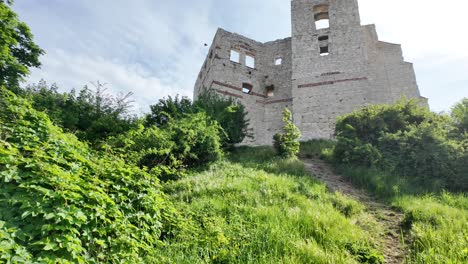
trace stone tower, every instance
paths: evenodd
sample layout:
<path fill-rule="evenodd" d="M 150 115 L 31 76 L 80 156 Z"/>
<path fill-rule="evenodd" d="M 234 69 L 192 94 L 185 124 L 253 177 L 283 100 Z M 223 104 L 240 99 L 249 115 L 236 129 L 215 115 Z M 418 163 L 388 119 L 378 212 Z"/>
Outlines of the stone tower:
<path fill-rule="evenodd" d="M 286 107 L 292 110 L 295 122 L 302 132 L 304 140 L 333 137 L 334 127 L 337 117 L 370 104 L 393 103 L 402 97 L 422 99 L 424 104 L 428 101 L 420 96 L 412 64 L 404 61 L 400 45 L 379 41 L 374 25 L 361 26 L 357 0 L 292 0 L 292 37 L 265 43 L 257 42 L 240 35 L 219 29 L 195 85 L 194 98 L 205 88 L 224 96 L 235 98 L 247 108 L 254 139 L 246 139 L 245 144 L 256 145 L 267 145 L 272 143 L 272 136 L 281 130 L 281 112 Z"/>

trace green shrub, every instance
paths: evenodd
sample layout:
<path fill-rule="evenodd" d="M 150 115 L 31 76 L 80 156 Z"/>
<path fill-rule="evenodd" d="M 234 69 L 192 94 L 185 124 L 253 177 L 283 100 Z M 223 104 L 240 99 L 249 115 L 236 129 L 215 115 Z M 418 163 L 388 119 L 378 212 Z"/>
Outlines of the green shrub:
<path fill-rule="evenodd" d="M 212 118 L 218 122 L 225 132 L 221 134 L 222 138 L 222 142 L 224 146 L 228 146 L 242 142 L 245 137 L 249 137 L 248 129 L 249 121 L 246 119 L 247 113 L 244 106 L 230 98 L 221 97 L 214 93 L 210 92 L 201 93 L 198 98 L 194 103 L 195 108 L 205 112 Z"/>
<path fill-rule="evenodd" d="M 393 105 L 383 105 L 371 106 L 344 116 L 338 120 L 336 127 L 337 142 L 334 153 L 334 157 L 339 163 L 367 167 L 376 167 L 390 174 L 405 178 L 425 187 L 430 190 L 448 188 L 452 190 L 468 190 L 468 175 L 462 166 L 462 161 L 466 154 L 466 149 L 461 141 L 450 138 L 452 128 L 451 120 L 448 116 L 435 114 L 425 108 L 418 106 L 416 101 L 403 101 Z"/>
<path fill-rule="evenodd" d="M 152 126 L 162 127 L 167 125 L 171 122 L 177 122 L 189 115 L 203 112 L 207 114 L 211 119 L 216 121 L 221 127 L 220 135 L 221 143 L 224 147 L 228 147 L 234 144 L 242 142 L 246 136 L 249 136 L 247 129 L 249 123 L 246 118 L 247 114 L 243 105 L 234 101 L 229 98 L 222 97 L 210 92 L 204 92 L 198 97 L 197 101 L 193 102 L 189 99 L 185 97 L 180 98 L 177 96 L 173 98 L 169 96 L 167 99 L 160 99 L 158 103 L 151 106 L 151 112 L 145 117 L 145 124 L 147 127 Z"/>
<path fill-rule="evenodd" d="M 455 122 L 455 125 L 457 129 L 459 134 L 468 134 L 468 98 L 464 98 L 451 109 L 451 115 Z"/>
<path fill-rule="evenodd" d="M 283 112 L 283 118 L 282 118 L 284 125 L 283 129 L 283 133 L 278 133 L 274 135 L 273 139 L 275 148 L 280 156 L 287 157 L 295 157 L 299 152 L 300 144 L 298 140 L 301 136 L 300 130 L 296 127 L 292 121 L 292 114 L 289 110 L 285 108 Z"/>
<path fill-rule="evenodd" d="M 177 95 L 174 99 L 169 95 L 167 99 L 165 98 L 161 99 L 154 105 L 150 105 L 150 113 L 146 115 L 145 122 L 145 126 L 155 126 L 159 127 L 168 124 L 171 120 L 173 121 L 178 120 L 182 118 L 187 114 L 194 113 L 194 108 L 191 100 L 187 97 L 181 97 L 181 98 Z"/>
<path fill-rule="evenodd" d="M 222 130 L 216 121 L 212 121 L 205 113 L 198 113 L 194 114 L 189 114 L 178 120 L 172 120 L 162 127 L 153 126 L 146 128 L 141 124 L 138 128 L 132 130 L 127 133 L 111 139 L 108 141 L 114 152 L 129 161 L 141 167 L 147 167 L 163 181 L 180 179 L 184 174 L 183 169 L 199 167 L 218 160 L 222 155 L 220 140 L 220 134 Z"/>
<path fill-rule="evenodd" d="M 62 93 L 58 91 L 58 87 L 54 84 L 49 86 L 45 81 L 41 80 L 38 84 L 30 85 L 23 91 L 23 96 L 32 101 L 32 106 L 37 110 L 45 112 L 53 122 L 63 128 L 65 131 L 74 133 L 81 141 L 87 141 L 96 145 L 100 142 L 111 136 L 115 136 L 125 132 L 136 126 L 136 118 L 128 114 L 132 102 L 128 100 L 132 93 L 130 93 L 123 97 L 116 97 L 106 93 L 106 88 L 98 82 L 94 91 L 85 86 L 77 93 L 73 90 L 67 93 Z"/>
<path fill-rule="evenodd" d="M 89 263 L 104 262 L 109 263 L 134 262 L 138 263 L 151 262 L 151 257 L 156 254 L 155 246 L 158 242 L 163 228 L 163 210 L 170 208 L 160 188 L 158 180 L 139 168 L 127 163 L 122 159 L 102 153 L 98 155 L 70 134 L 65 134 L 51 123 L 45 114 L 33 110 L 29 103 L 0 87 L 0 204 L 0 262 L 20 262 L 24 258 L 26 262 L 41 263 Z"/>

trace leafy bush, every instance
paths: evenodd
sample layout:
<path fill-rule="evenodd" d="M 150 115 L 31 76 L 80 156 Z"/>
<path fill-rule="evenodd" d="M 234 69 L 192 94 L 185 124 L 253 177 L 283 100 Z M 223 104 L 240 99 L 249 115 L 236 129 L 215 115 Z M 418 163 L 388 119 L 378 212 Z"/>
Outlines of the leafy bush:
<path fill-rule="evenodd" d="M 167 98 L 160 99 L 157 104 L 149 106 L 151 111 L 146 117 L 146 126 L 158 126 L 156 127 L 164 126 L 172 120 L 178 120 L 182 118 L 187 114 L 193 113 L 195 112 L 193 107 L 192 102 L 189 98 L 185 97 L 179 98 L 178 94 L 174 99 L 170 96 L 166 99 Z"/>
<path fill-rule="evenodd" d="M 45 114 L 33 110 L 29 103 L 0 87 L 0 204 L 0 261 L 44 263 L 89 263 L 152 262 L 151 258 L 156 254 L 155 246 L 158 242 L 163 226 L 163 216 L 161 210 L 169 208 L 157 179 L 135 166 L 127 164 L 124 160 L 104 154 L 97 155 L 84 144 L 78 141 L 75 136 L 64 133 L 52 124 Z"/>
<path fill-rule="evenodd" d="M 192 103 L 191 100 L 185 97 L 180 98 L 177 96 L 173 98 L 169 96 L 167 99 L 160 99 L 158 103 L 151 106 L 151 113 L 146 116 L 145 121 L 145 126 L 155 126 L 160 127 L 165 126 L 172 121 L 176 122 L 188 115 L 198 113 L 204 112 L 213 120 L 217 121 L 222 128 L 220 132 L 221 142 L 223 146 L 230 146 L 234 144 L 242 142 L 246 136 L 249 136 L 247 129 L 249 123 L 246 117 L 247 114 L 243 105 L 236 102 L 229 98 L 221 97 L 210 92 L 205 92 L 200 95 L 197 101 Z"/>
<path fill-rule="evenodd" d="M 28 86 L 23 92 L 24 96 L 33 101 L 33 107 L 37 110 L 46 112 L 52 121 L 66 130 L 66 131 L 75 133 L 81 140 L 96 143 L 105 139 L 110 136 L 114 136 L 127 131 L 136 125 L 136 119 L 128 114 L 131 104 L 129 100 L 131 93 L 119 97 L 115 97 L 106 93 L 106 88 L 100 83 L 96 83 L 96 90 L 94 91 L 85 86 L 77 93 L 73 90 L 69 93 L 61 93 L 55 84 L 48 86 L 46 82 L 42 80 L 37 84 Z"/>
<path fill-rule="evenodd" d="M 452 108 L 451 113 L 451 115 L 455 122 L 455 124 L 458 130 L 459 134 L 467 134 L 468 132 L 468 98 L 464 98 Z"/>
<path fill-rule="evenodd" d="M 249 121 L 246 119 L 247 113 L 243 105 L 228 98 L 221 97 L 213 93 L 205 92 L 200 94 L 198 98 L 194 103 L 195 108 L 205 112 L 211 117 L 218 122 L 223 129 L 224 133 L 222 135 L 221 133 L 223 145 L 231 145 L 241 143 L 245 137 L 249 137 L 251 136 L 248 132 Z"/>
<path fill-rule="evenodd" d="M 191 168 L 204 165 L 217 160 L 222 156 L 222 152 L 220 142 L 220 135 L 221 128 L 218 124 L 207 117 L 205 113 L 199 113 L 195 114 L 189 114 L 178 120 L 172 120 L 163 127 L 158 127 L 154 126 L 146 128 L 141 124 L 137 129 L 132 130 L 125 134 L 109 140 L 109 144 L 127 160 L 142 167 L 146 167 L 150 169 L 164 181 L 178 179 L 183 175 L 182 169 L 187 167 Z"/>
<path fill-rule="evenodd" d="M 335 159 L 342 163 L 368 167 L 376 167 L 388 173 L 406 178 L 430 189 L 438 189 L 449 188 L 453 190 L 468 190 L 468 176 L 461 166 L 467 150 L 461 142 L 450 138 L 450 132 L 452 128 L 451 120 L 448 116 L 431 113 L 427 108 L 419 107 L 415 101 L 403 101 L 392 106 L 386 105 L 371 106 L 339 118 L 336 128 L 336 132 L 338 141 L 334 153 Z"/>
<path fill-rule="evenodd" d="M 284 125 L 283 129 L 283 133 L 279 133 L 274 135 L 273 139 L 275 148 L 280 156 L 287 157 L 294 157 L 299 152 L 300 144 L 298 140 L 301 136 L 300 130 L 296 127 L 292 121 L 292 114 L 286 107 L 283 112 L 283 118 L 282 118 Z"/>

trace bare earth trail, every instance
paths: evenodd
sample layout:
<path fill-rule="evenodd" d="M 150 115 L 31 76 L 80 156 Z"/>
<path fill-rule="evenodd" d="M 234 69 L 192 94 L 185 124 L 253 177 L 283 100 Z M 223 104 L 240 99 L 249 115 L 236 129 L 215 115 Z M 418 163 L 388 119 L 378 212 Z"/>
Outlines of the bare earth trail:
<path fill-rule="evenodd" d="M 374 216 L 377 221 L 384 227 L 385 233 L 382 234 L 384 241 L 384 247 L 385 263 L 402 263 L 405 255 L 405 250 L 402 248 L 400 240 L 401 230 L 401 225 L 404 215 L 398 211 L 392 210 L 389 206 L 377 201 L 364 191 L 355 187 L 342 176 L 334 172 L 330 165 L 316 157 L 311 159 L 302 159 L 307 169 L 317 178 L 325 183 L 331 191 L 338 191 L 359 201 L 365 205 L 367 212 Z"/>

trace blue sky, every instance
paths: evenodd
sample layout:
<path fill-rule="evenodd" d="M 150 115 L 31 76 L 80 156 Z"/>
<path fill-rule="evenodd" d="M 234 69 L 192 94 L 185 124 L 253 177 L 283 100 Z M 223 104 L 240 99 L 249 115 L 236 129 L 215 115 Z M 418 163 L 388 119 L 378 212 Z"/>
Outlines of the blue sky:
<path fill-rule="evenodd" d="M 105 83 L 112 93 L 124 93 L 132 91 L 136 102 L 135 111 L 140 113 L 148 111 L 148 106 L 164 96 L 180 94 L 191 97 L 193 86 L 208 49 L 203 43 L 210 44 L 218 26 L 260 41 L 268 41 L 291 36 L 290 13 L 290 0 L 81 0 L 69 1 L 65 0 L 29 1 L 16 0 L 13 8 L 31 28 L 37 43 L 48 53 L 41 58 L 43 66 L 33 71 L 27 82 L 36 82 L 43 78 L 49 83 L 56 83 L 64 91 L 98 81 Z M 468 96 L 468 36 L 466 28 L 468 24 L 468 0 L 445 0 L 442 5 L 439 0 L 359 0 L 362 24 L 376 24 L 380 39 L 389 42 L 402 44 L 405 59 L 414 63 L 421 94 L 429 99 L 431 109 L 435 111 L 447 111 L 456 102 Z"/>

